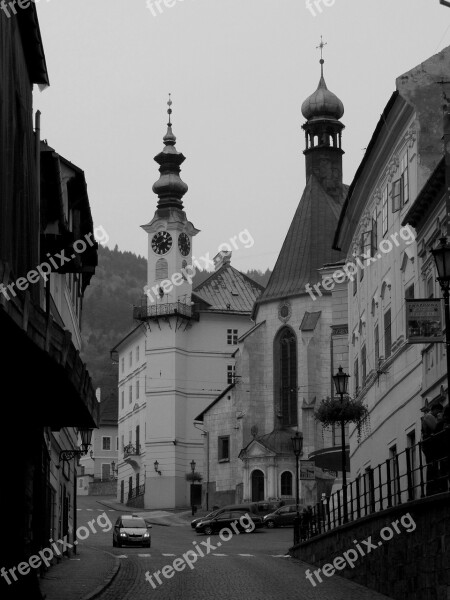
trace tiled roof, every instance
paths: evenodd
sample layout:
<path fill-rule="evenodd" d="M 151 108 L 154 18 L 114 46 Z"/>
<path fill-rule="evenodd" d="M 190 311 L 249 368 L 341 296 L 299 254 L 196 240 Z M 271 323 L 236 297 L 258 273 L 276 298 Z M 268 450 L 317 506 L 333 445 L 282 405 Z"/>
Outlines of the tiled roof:
<path fill-rule="evenodd" d="M 100 405 L 100 418 L 99 425 L 117 425 L 118 421 L 118 396 L 117 392 L 112 392 L 107 396 L 101 400 Z"/>
<path fill-rule="evenodd" d="M 321 278 L 317 270 L 327 263 L 337 262 L 342 258 L 342 254 L 331 247 L 341 208 L 348 188 L 342 184 L 342 199 L 340 204 L 325 191 L 316 177 L 312 174 L 308 181 L 286 237 L 267 286 L 256 304 L 306 293 L 305 284 L 313 284 L 318 282 Z"/>
<path fill-rule="evenodd" d="M 244 313 L 251 313 L 254 303 L 264 289 L 262 286 L 234 268 L 228 262 L 215 272 L 206 280 L 193 290 L 194 294 L 202 300 L 210 305 L 204 309 L 210 311 L 221 311 Z"/>

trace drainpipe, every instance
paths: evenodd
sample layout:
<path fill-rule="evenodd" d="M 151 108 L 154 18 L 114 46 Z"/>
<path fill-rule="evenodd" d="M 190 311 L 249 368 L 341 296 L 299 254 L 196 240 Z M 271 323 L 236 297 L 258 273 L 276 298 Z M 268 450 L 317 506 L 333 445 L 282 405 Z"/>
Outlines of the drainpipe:
<path fill-rule="evenodd" d="M 35 157 L 36 179 L 36 193 L 37 215 L 37 261 L 40 262 L 40 249 L 41 245 L 40 241 L 41 229 L 41 217 L 40 213 L 41 203 L 41 176 L 40 172 L 41 160 L 40 144 L 41 140 L 41 112 L 38 110 L 35 115 Z M 39 304 L 41 304 L 40 297 L 39 299 Z"/>

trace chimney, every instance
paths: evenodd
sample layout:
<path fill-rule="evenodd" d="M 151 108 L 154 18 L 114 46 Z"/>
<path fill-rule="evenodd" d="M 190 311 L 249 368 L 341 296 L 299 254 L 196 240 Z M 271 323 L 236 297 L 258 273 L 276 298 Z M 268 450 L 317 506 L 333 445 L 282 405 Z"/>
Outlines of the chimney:
<path fill-rule="evenodd" d="M 213 259 L 215 267 L 215 271 L 217 271 L 223 266 L 227 264 L 230 264 L 231 260 L 232 252 L 228 250 L 221 250 Z"/>

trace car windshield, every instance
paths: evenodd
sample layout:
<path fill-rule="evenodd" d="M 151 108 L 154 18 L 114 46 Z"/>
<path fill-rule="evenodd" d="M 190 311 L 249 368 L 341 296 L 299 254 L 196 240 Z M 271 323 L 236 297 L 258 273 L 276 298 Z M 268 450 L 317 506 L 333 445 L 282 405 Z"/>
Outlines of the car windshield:
<path fill-rule="evenodd" d="M 122 527 L 125 528 L 146 528 L 146 525 L 144 520 L 142 519 L 135 518 L 131 519 L 122 519 Z"/>

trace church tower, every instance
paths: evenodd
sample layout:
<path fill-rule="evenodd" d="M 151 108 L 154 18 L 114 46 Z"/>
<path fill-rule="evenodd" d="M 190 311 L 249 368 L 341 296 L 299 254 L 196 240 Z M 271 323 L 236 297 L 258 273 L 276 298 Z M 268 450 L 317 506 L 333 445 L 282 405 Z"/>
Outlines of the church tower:
<path fill-rule="evenodd" d="M 323 70 L 324 61 L 322 56 L 320 60 L 321 70 L 321 76 L 317 90 L 302 103 L 302 114 L 307 120 L 304 126 L 306 147 L 304 151 L 306 159 L 306 181 L 314 174 L 325 191 L 340 202 L 342 198 L 342 156 L 344 152 L 342 148 L 342 131 L 344 127 L 340 120 L 344 113 L 344 106 L 340 99 L 328 89 L 324 79 Z M 321 52 L 325 43 L 321 42 L 320 46 Z"/>
<path fill-rule="evenodd" d="M 180 167 L 186 157 L 175 148 L 176 138 L 172 130 L 171 113 L 172 101 L 169 97 L 168 106 L 169 121 L 167 132 L 163 139 L 164 149 L 154 159 L 159 165 L 160 176 L 153 186 L 153 191 L 158 197 L 157 209 L 151 222 L 143 226 L 148 235 L 148 281 L 146 291 L 149 305 L 172 305 L 179 302 L 187 306 L 191 305 L 192 279 L 188 276 L 194 272 L 191 268 L 192 254 L 192 238 L 199 232 L 187 218 L 184 209 L 182 199 L 188 190 L 188 185 L 180 178 Z"/>

